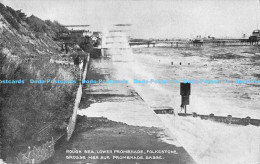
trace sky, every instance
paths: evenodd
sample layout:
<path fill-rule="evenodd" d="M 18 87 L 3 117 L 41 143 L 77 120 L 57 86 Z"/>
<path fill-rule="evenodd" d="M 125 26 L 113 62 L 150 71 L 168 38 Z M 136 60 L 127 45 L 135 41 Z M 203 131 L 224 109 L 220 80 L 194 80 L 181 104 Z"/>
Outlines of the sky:
<path fill-rule="evenodd" d="M 195 38 L 197 35 L 206 36 L 210 35 L 216 37 L 242 37 L 242 34 L 250 35 L 252 31 L 260 27 L 260 5 L 259 0 L 43 0 L 1 0 L 4 4 L 17 9 L 21 9 L 29 16 L 32 14 L 42 19 L 56 20 L 65 25 L 77 25 L 84 24 L 91 25 L 89 30 L 100 31 L 114 29 L 113 24 L 122 23 L 132 24 L 133 25 L 126 30 L 129 30 L 131 37 L 140 38 Z"/>

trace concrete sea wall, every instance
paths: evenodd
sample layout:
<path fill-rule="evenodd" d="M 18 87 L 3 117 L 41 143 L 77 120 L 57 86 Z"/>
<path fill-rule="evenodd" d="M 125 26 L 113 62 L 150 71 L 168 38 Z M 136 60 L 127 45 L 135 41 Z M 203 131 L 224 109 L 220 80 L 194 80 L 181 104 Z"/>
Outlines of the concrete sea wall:
<path fill-rule="evenodd" d="M 69 123 L 67 127 L 67 141 L 68 139 L 68 142 L 71 137 L 74 131 L 76 123 L 77 115 L 77 113 L 81 99 L 82 95 L 82 84 L 80 84 L 78 89 L 77 92 L 77 93 L 74 105 L 72 117 L 71 115 Z M 88 67 L 89 63 L 90 55 L 88 54 L 87 60 L 85 66 L 82 76 L 82 79 L 85 79 L 86 77 Z"/>

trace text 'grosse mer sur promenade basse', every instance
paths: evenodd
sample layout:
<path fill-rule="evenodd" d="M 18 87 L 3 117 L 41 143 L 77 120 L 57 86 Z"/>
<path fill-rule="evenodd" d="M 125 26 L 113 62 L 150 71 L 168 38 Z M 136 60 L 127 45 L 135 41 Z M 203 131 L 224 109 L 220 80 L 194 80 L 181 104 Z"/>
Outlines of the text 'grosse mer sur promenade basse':
<path fill-rule="evenodd" d="M 112 80 L 96 79 L 86 80 L 84 79 L 79 81 L 75 80 L 62 80 L 52 79 L 48 79 L 42 80 L 44 79 L 34 80 L 36 79 L 25 80 L 21 79 L 17 80 L 4 79 L 6 80 L 0 80 L 0 84 L 27 84 L 25 83 L 34 84 L 76 84 L 80 82 L 83 84 L 127 84 L 130 82 L 129 81 L 124 79 L 122 80 Z M 260 80 L 252 79 L 248 80 L 243 79 L 227 80 L 207 80 L 203 79 L 195 80 L 186 79 L 180 80 L 164 80 L 148 79 L 150 80 L 144 79 L 140 80 L 136 79 L 133 79 L 132 82 L 134 84 L 178 84 L 182 83 L 201 84 L 250 84 L 260 84 Z"/>

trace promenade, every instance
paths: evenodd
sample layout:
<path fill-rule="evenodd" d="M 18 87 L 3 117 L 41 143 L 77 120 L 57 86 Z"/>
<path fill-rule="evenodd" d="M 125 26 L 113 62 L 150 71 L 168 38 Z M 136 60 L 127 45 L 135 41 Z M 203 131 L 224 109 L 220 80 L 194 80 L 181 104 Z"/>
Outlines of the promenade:
<path fill-rule="evenodd" d="M 129 164 L 133 163 L 162 164 L 190 164 L 195 162 L 179 143 L 174 136 L 165 128 L 163 124 L 153 111 L 131 87 L 127 84 L 85 84 L 83 87 L 83 95 L 78 115 L 82 115 L 78 119 L 75 131 L 69 143 L 61 145 L 56 151 L 55 155 L 52 159 L 52 163 L 105 163 L 109 164 L 124 163 Z M 114 76 L 115 69 L 111 60 L 107 59 L 91 59 L 88 73 L 86 80 L 100 79 L 107 80 L 116 80 Z M 75 151 L 78 153 L 67 153 Z"/>

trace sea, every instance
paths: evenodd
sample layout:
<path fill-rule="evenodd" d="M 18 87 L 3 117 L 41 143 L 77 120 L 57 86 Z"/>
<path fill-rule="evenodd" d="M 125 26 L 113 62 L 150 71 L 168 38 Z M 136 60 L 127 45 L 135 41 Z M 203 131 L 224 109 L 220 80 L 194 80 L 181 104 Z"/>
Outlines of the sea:
<path fill-rule="evenodd" d="M 201 114 L 212 114 L 225 116 L 230 115 L 234 117 L 244 117 L 248 116 L 252 118 L 260 118 L 260 46 L 235 46 L 219 47 L 205 46 L 203 47 L 186 47 L 178 48 L 162 47 L 148 48 L 142 47 L 136 48 L 132 48 L 128 61 L 115 63 L 115 66 L 119 66 L 118 78 L 127 78 L 136 90 L 149 105 L 153 107 L 158 107 L 167 106 L 172 107 L 177 110 L 180 109 L 181 102 L 180 87 L 180 83 L 177 82 L 173 83 L 137 83 L 133 84 L 134 80 L 147 80 L 151 82 L 151 80 L 157 81 L 162 80 L 166 81 L 173 80 L 181 82 L 191 83 L 191 88 L 190 103 L 187 107 L 188 112 L 195 112 Z"/>
<path fill-rule="evenodd" d="M 217 116 L 228 116 L 244 118 L 249 117 L 256 119 L 260 119 L 260 46 L 238 45 L 232 46 L 228 45 L 224 46 L 208 45 L 197 47 L 190 45 L 181 45 L 178 47 L 171 47 L 165 44 L 158 44 L 154 47 L 147 47 L 147 45 L 143 45 L 129 47 L 125 36 L 118 33 L 112 34 L 107 34 L 108 38 L 104 43 L 109 43 L 106 50 L 105 57 L 112 61 L 112 72 L 114 80 L 127 80 L 129 85 L 139 95 L 150 110 L 157 108 L 173 108 L 176 115 L 164 114 L 157 115 L 157 116 L 166 129 L 176 138 L 178 142 L 170 142 L 171 138 L 165 139 L 165 142 L 178 146 L 182 146 L 192 157 L 199 164 L 260 164 L 260 127 L 252 125 L 246 126 L 220 123 L 191 117 L 182 117 L 177 114 L 185 111 L 181 107 L 180 82 L 189 82 L 191 86 L 189 101 L 187 108 L 187 113 L 194 113 L 206 115 L 213 114 Z M 135 123 L 132 118 L 126 116 L 135 115 L 137 118 L 139 113 L 135 110 L 131 109 L 133 106 L 123 103 L 120 112 L 114 112 L 115 114 L 106 114 L 108 103 L 101 104 L 97 105 L 93 104 L 86 110 L 88 116 L 105 116 L 114 121 L 119 121 L 136 126 L 149 126 L 146 121 Z"/>
<path fill-rule="evenodd" d="M 164 124 L 177 138 L 181 144 L 194 159 L 197 163 L 208 164 L 260 164 L 260 127 L 254 126 L 229 125 L 190 117 L 181 117 L 177 115 L 178 112 L 183 112 L 181 106 L 180 83 L 141 83 L 140 81 L 168 81 L 191 82 L 191 88 L 190 101 L 186 108 L 188 113 L 196 112 L 198 114 L 213 114 L 219 116 L 225 116 L 230 115 L 243 118 L 248 116 L 256 119 L 260 119 L 260 51 L 260 46 L 209 46 L 195 47 L 191 46 L 174 48 L 164 45 L 148 48 L 144 46 L 137 46 L 125 51 L 120 56 L 118 52 L 111 56 L 113 63 L 116 77 L 119 79 L 127 79 L 129 83 L 142 98 L 151 109 L 158 108 L 170 107 L 174 109 L 176 115 L 157 115 Z M 224 83 L 217 83 L 220 81 L 227 81 Z M 135 84 L 135 80 L 140 82 Z"/>

